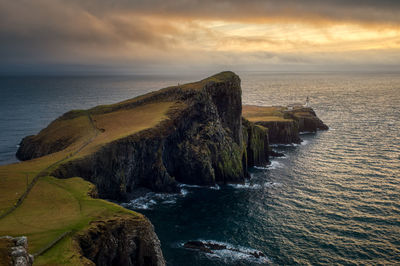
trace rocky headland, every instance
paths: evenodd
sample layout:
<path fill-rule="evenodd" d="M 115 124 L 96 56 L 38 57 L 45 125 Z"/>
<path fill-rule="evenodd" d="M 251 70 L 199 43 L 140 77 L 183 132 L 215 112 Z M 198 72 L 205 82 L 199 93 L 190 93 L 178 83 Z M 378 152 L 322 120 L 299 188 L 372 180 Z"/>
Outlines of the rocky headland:
<path fill-rule="evenodd" d="M 306 132 L 310 133 L 314 133 L 320 130 L 327 130 L 330 128 L 322 122 L 317 116 L 312 108 L 303 106 L 301 105 L 288 107 L 280 106 L 269 107 L 248 105 L 243 105 L 243 116 L 257 125 L 260 125 L 268 129 L 269 144 L 282 144 L 299 143 L 301 142 L 300 133 Z"/>
<path fill-rule="evenodd" d="M 113 265 L 165 265 L 158 239 L 150 222 L 143 216 L 98 198 L 119 200 L 127 198 L 139 189 L 171 193 L 177 192 L 179 183 L 198 185 L 209 185 L 235 183 L 244 183 L 250 167 L 267 164 L 272 153 L 270 143 L 296 143 L 300 142 L 299 131 L 312 131 L 327 128 L 317 117 L 311 108 L 298 108 L 290 110 L 284 107 L 272 107 L 242 106 L 240 78 L 232 72 L 223 72 L 200 81 L 166 88 L 115 104 L 99 106 L 86 110 L 75 110 L 65 113 L 36 135 L 23 138 L 16 156 L 24 162 L 0 167 L 0 173 L 4 186 L 0 187 L 2 207 L 0 211 L 0 235 L 29 235 L 33 252 L 38 255 L 37 264 Z"/>
<path fill-rule="evenodd" d="M 256 165 L 268 163 L 268 137 L 266 128 L 247 121 L 242 122 L 242 110 L 240 78 L 232 72 L 223 72 L 202 81 L 183 85 L 170 87 L 113 105 L 96 107 L 88 110 L 80 110 L 68 112 L 53 122 L 37 135 L 24 138 L 17 153 L 19 159 L 28 160 L 68 149 L 84 139 L 90 139 L 89 135 L 96 131 L 94 139 L 80 151 L 51 169 L 50 175 L 61 178 L 79 176 L 95 184 L 101 198 L 123 199 L 136 188 L 143 187 L 160 192 L 177 192 L 177 183 L 200 185 L 210 185 L 232 183 L 243 183 L 247 175 L 247 168 Z M 150 115 L 149 121 L 142 114 Z"/>

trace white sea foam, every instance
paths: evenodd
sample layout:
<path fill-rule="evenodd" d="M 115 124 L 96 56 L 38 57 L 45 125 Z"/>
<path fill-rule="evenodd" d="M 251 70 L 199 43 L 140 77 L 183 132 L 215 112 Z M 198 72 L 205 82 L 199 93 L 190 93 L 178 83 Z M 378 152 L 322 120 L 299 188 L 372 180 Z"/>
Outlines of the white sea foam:
<path fill-rule="evenodd" d="M 272 169 L 283 168 L 284 164 L 276 160 L 272 160 L 270 164 L 264 167 L 262 166 L 256 166 L 253 168 L 260 170 L 268 170 Z"/>
<path fill-rule="evenodd" d="M 179 184 L 179 187 L 194 188 L 201 188 L 201 186 L 197 185 L 182 184 Z"/>
<path fill-rule="evenodd" d="M 208 189 L 219 190 L 220 188 L 220 186 L 216 184 L 217 185 L 211 186 L 203 186 L 195 185 L 183 184 L 179 184 L 179 187 L 184 188 L 204 188 Z"/>
<path fill-rule="evenodd" d="M 286 154 L 285 154 L 281 157 L 278 158 L 280 159 L 288 159 L 290 156 Z"/>
<path fill-rule="evenodd" d="M 305 131 L 303 131 L 298 133 L 301 135 L 312 134 L 316 133 L 315 132 Z"/>
<path fill-rule="evenodd" d="M 309 141 L 307 140 L 303 140 L 301 143 L 301 145 L 305 145 L 309 144 Z"/>
<path fill-rule="evenodd" d="M 263 252 L 255 249 L 234 245 L 229 243 L 212 240 L 197 240 L 207 244 L 215 244 L 219 245 L 226 246 L 226 249 L 218 250 L 212 250 L 213 253 L 201 253 L 206 257 L 213 260 L 217 260 L 221 261 L 226 264 L 233 264 L 241 262 L 244 263 L 258 264 L 263 265 L 271 263 L 271 260 L 267 256 L 263 257 L 261 256 L 257 258 L 251 253 L 256 253 L 258 254 Z M 179 246 L 183 247 L 184 243 Z"/>
<path fill-rule="evenodd" d="M 141 210 L 152 209 L 155 205 L 160 204 L 175 204 L 178 198 L 186 196 L 189 192 L 189 191 L 183 188 L 182 188 L 180 192 L 181 193 L 168 194 L 170 193 L 157 193 L 151 192 L 147 193 L 143 196 L 134 199 L 130 201 L 125 203 L 121 203 L 122 206 L 127 208 L 134 209 L 143 209 Z"/>
<path fill-rule="evenodd" d="M 246 182 L 245 184 L 231 184 L 227 185 L 237 189 L 260 189 L 262 186 L 259 184 L 251 184 Z"/>
<path fill-rule="evenodd" d="M 288 144 L 271 144 L 270 146 L 275 148 L 280 147 L 296 147 L 300 145 L 296 143 L 290 143 Z"/>
<path fill-rule="evenodd" d="M 220 186 L 217 184 L 214 186 L 208 187 L 211 189 L 216 190 L 220 190 Z"/>
<path fill-rule="evenodd" d="M 271 187 L 269 188 L 277 187 L 281 187 L 282 185 L 282 183 L 276 182 L 265 182 L 264 185 L 264 187 Z"/>
<path fill-rule="evenodd" d="M 183 196 L 185 196 L 190 192 L 186 189 L 182 188 L 181 191 L 180 191 Z"/>

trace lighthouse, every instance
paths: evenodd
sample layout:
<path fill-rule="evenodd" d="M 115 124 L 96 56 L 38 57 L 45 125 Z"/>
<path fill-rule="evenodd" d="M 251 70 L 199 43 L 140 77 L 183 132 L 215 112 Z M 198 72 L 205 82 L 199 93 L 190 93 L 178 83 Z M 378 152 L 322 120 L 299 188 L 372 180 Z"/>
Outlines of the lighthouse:
<path fill-rule="evenodd" d="M 310 107 L 309 96 L 307 96 L 306 100 L 305 107 Z"/>

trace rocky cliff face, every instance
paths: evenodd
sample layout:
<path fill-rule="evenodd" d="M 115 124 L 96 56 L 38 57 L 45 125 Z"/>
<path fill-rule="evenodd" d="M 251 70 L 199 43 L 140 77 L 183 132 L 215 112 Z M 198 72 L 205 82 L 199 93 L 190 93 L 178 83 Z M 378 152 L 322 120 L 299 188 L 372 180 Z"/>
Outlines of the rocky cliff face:
<path fill-rule="evenodd" d="M 299 135 L 300 132 L 315 132 L 318 130 L 327 130 L 328 128 L 316 115 L 313 109 L 308 107 L 297 106 L 290 110 L 286 107 L 278 106 L 273 107 L 253 106 L 249 105 L 247 106 L 243 106 L 243 116 L 250 120 L 254 123 L 262 126 L 268 129 L 269 142 L 272 144 L 281 144 L 300 143 L 301 139 Z"/>
<path fill-rule="evenodd" d="M 268 129 L 260 125 L 255 125 L 257 124 L 252 123 L 246 119 L 242 118 L 243 124 L 243 130 L 242 132 L 244 141 L 245 141 L 244 145 L 246 148 L 243 159 L 243 163 L 246 169 L 246 171 L 248 167 L 259 165 L 264 165 L 269 159 L 269 142 Z"/>
<path fill-rule="evenodd" d="M 289 120 L 285 121 L 260 121 L 255 124 L 263 126 L 268 129 L 268 133 L 270 144 L 274 144 L 278 143 L 281 144 L 300 143 L 301 141 L 299 134 L 299 123 L 294 120 Z"/>
<path fill-rule="evenodd" d="M 74 238 L 81 252 L 83 264 L 93 264 L 102 266 L 117 265 L 134 266 L 164 266 L 165 264 L 160 246 L 160 243 L 156 235 L 150 222 L 144 217 L 135 218 L 129 217 L 116 217 L 111 219 L 92 222 L 87 230 L 79 234 Z"/>
<path fill-rule="evenodd" d="M 292 119 L 298 123 L 298 126 L 299 132 L 315 132 L 318 130 L 328 130 L 329 128 L 328 126 L 323 123 L 321 119 L 319 119 L 313 109 L 308 107 L 303 107 L 305 108 L 300 108 L 285 112 L 285 116 Z"/>
<path fill-rule="evenodd" d="M 124 102 L 107 109 L 106 112 L 113 112 L 123 109 L 131 109 L 164 101 L 175 102 L 168 112 L 168 119 L 151 128 L 117 139 L 105 144 L 94 152 L 84 157 L 74 158 L 58 165 L 51 174 L 61 178 L 80 176 L 96 184 L 101 198 L 120 199 L 124 197 L 137 187 L 145 187 L 155 191 L 172 192 L 177 191 L 177 182 L 201 185 L 209 185 L 231 183 L 242 183 L 247 176 L 247 168 L 257 164 L 265 164 L 268 159 L 268 142 L 265 129 L 248 125 L 243 129 L 241 115 L 242 110 L 240 78 L 232 72 L 224 72 L 199 82 L 180 86 L 171 87 L 139 97 L 131 101 Z M 18 152 L 20 158 L 29 158 L 34 157 L 38 154 L 30 151 L 40 142 L 48 142 L 49 152 L 62 148 L 58 139 L 50 141 L 41 134 L 24 139 Z M 100 108 L 94 108 L 84 112 L 89 114 L 98 113 Z M 67 113 L 63 117 L 69 118 L 74 116 Z M 52 132 L 49 128 L 44 130 Z"/>

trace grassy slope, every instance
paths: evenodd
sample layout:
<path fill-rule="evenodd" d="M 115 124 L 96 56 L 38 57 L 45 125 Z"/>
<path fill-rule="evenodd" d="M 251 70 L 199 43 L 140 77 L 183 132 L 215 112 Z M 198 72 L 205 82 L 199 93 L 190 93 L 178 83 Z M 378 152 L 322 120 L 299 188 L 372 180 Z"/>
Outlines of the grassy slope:
<path fill-rule="evenodd" d="M 31 254 L 39 251 L 65 232 L 72 231 L 54 247 L 36 260 L 36 265 L 57 264 L 79 264 L 79 258 L 76 254 L 76 249 L 71 242 L 73 233 L 81 230 L 88 226 L 90 221 L 116 215 L 115 214 L 141 216 L 112 203 L 99 199 L 93 199 L 87 195 L 93 185 L 79 178 L 74 178 L 63 180 L 44 175 L 38 181 L 22 204 L 13 212 L 0 220 L 0 235 L 10 235 L 15 236 L 24 235 L 28 236 Z M 92 115 L 93 127 L 89 118 L 84 114 L 75 118 L 62 121 L 56 121 L 53 126 L 41 132 L 53 138 L 56 136 L 63 137 L 66 131 L 75 136 L 75 141 L 68 147 L 62 151 L 32 160 L 4 166 L 0 166 L 0 213 L 11 207 L 25 190 L 27 185 L 26 178 L 27 175 L 29 184 L 37 174 L 64 161 L 88 154 L 94 151 L 103 144 L 135 133 L 154 126 L 167 117 L 166 113 L 173 104 L 172 102 L 163 102 L 155 104 L 149 104 L 126 110 L 120 110 L 110 113 Z"/>
<path fill-rule="evenodd" d="M 54 121 L 45 129 L 40 132 L 36 137 L 44 140 L 44 144 L 61 139 L 67 139 L 69 144 L 64 150 L 35 159 L 10 165 L 0 166 L 0 215 L 13 206 L 32 180 L 38 180 L 21 205 L 10 214 L 0 220 L 0 235 L 28 236 L 30 253 L 35 253 L 43 249 L 64 233 L 69 232 L 62 240 L 35 260 L 35 265 L 53 265 L 66 264 L 79 265 L 81 260 L 73 243 L 72 238 L 75 233 L 88 227 L 90 221 L 110 217 L 130 215 L 142 219 L 142 215 L 125 209 L 115 204 L 99 199 L 93 199 L 88 194 L 93 188 L 92 184 L 78 177 L 67 179 L 57 179 L 47 175 L 50 169 L 65 161 L 90 154 L 103 145 L 118 139 L 155 126 L 161 121 L 168 118 L 168 111 L 179 106 L 172 102 L 164 102 L 150 103 L 134 107 L 130 105 L 154 94 L 155 92 L 116 104 L 99 106 L 88 110 L 76 110 L 68 113 Z M 180 86 L 183 89 L 200 89 L 209 81 L 217 82 L 231 77 L 234 73 L 224 72 L 201 81 Z"/>
<path fill-rule="evenodd" d="M 278 106 L 276 107 L 265 107 L 249 105 L 244 105 L 242 111 L 242 115 L 247 119 L 252 122 L 256 122 L 261 121 L 265 122 L 284 121 L 291 121 L 293 120 L 284 118 L 284 111 L 288 109 L 287 108 Z"/>

